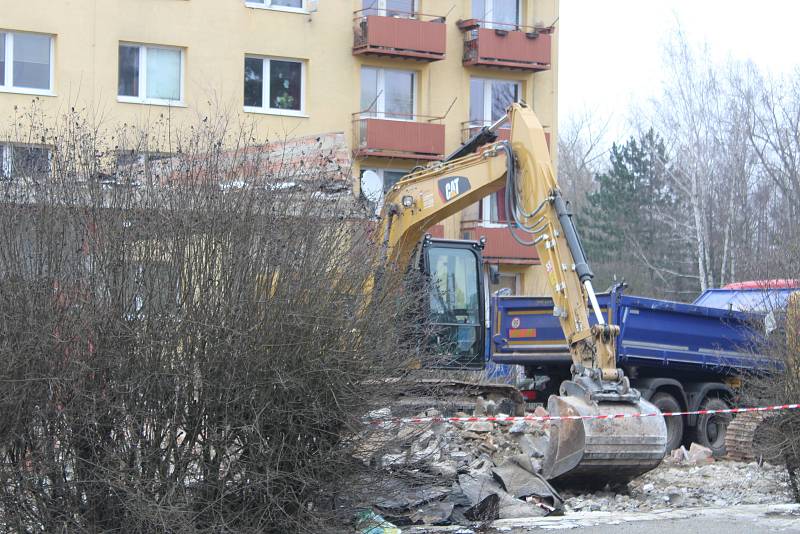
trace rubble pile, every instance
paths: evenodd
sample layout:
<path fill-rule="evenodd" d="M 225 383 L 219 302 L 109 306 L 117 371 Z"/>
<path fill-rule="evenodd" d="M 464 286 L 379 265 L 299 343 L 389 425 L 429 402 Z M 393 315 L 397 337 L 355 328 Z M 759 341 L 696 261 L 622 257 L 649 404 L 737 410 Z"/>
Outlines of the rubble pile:
<path fill-rule="evenodd" d="M 547 429 L 524 421 L 512 422 L 475 421 L 462 423 L 437 423 L 401 426 L 388 423 L 381 429 L 373 430 L 357 453 L 358 458 L 368 464 L 380 467 L 387 471 L 387 484 L 375 492 L 374 509 L 385 519 L 398 526 L 417 524 L 444 525 L 512 518 L 543 516 L 563 512 L 562 498 L 539 474 L 547 440 Z M 440 412 L 430 409 L 417 417 L 438 417 Z M 380 413 L 385 420 L 389 413 Z"/>
<path fill-rule="evenodd" d="M 366 464 L 383 469 L 387 474 L 385 486 L 376 489 L 372 503 L 375 514 L 394 525 L 465 525 L 483 521 L 552 515 L 574 512 L 636 512 L 697 507 L 724 507 L 748 504 L 777 504 L 793 502 L 785 472 L 781 467 L 714 459 L 711 450 L 694 443 L 688 450 L 682 447 L 669 454 L 658 468 L 635 479 L 623 487 L 606 487 L 601 491 L 565 491 L 560 494 L 539 475 L 549 436 L 548 425 L 526 421 L 508 422 L 473 421 L 461 423 L 434 423 L 415 425 L 401 425 L 389 422 L 372 431 L 364 441 L 356 456 Z M 388 422 L 392 417 L 388 408 L 371 416 Z M 439 411 L 430 409 L 416 416 L 420 418 L 439 417 Z M 546 415 L 542 408 L 537 408 L 536 415 Z"/>
<path fill-rule="evenodd" d="M 780 504 L 793 502 L 784 468 L 768 464 L 744 463 L 728 460 L 715 461 L 709 455 L 704 459 L 693 460 L 685 456 L 680 460 L 679 449 L 668 456 L 658 468 L 631 481 L 626 488 L 585 494 L 563 493 L 566 511 L 624 511 L 628 512 L 700 507 L 712 507 L 717 508 L 751 504 Z"/>

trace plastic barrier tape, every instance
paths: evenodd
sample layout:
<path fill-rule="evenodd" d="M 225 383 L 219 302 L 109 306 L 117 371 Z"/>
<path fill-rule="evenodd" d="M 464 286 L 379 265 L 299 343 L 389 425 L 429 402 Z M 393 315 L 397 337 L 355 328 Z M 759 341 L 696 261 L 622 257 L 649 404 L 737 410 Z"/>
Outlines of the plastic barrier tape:
<path fill-rule="evenodd" d="M 712 410 L 704 410 L 676 412 L 621 414 L 557 416 L 538 416 L 534 415 L 518 416 L 483 416 L 449 417 L 396 418 L 391 419 L 370 420 L 366 422 L 373 425 L 390 423 L 397 424 L 449 423 L 462 422 L 477 422 L 482 421 L 497 422 L 540 421 L 544 422 L 548 421 L 588 419 L 610 419 L 633 418 L 662 416 L 666 417 L 687 415 L 732 414 L 750 412 L 758 412 L 800 409 L 800 404 L 788 404 L 758 407 L 736 408 Z"/>

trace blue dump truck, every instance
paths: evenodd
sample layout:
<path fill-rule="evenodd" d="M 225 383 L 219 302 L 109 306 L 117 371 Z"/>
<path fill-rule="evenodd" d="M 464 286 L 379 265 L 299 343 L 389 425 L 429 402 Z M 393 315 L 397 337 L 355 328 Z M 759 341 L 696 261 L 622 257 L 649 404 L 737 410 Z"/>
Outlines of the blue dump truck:
<path fill-rule="evenodd" d="M 780 364 L 761 354 L 765 334 L 774 326 L 773 311 L 785 309 L 789 294 L 800 289 L 796 281 L 780 281 L 780 284 L 743 283 L 705 291 L 691 304 L 624 295 L 624 286 L 618 285 L 609 292 L 598 296 L 600 307 L 608 322 L 621 327 L 617 343 L 617 363 L 644 397 L 664 412 L 728 408 L 735 400 L 737 386 L 743 373 L 776 371 Z M 553 315 L 553 302 L 548 298 L 505 296 L 496 294 L 491 299 L 492 317 L 489 340 L 492 360 L 496 363 L 522 365 L 530 385 L 523 393 L 529 401 L 546 403 L 548 395 L 557 393 L 559 384 L 570 377 L 571 359 L 559 322 Z M 726 414 L 666 418 L 669 450 L 677 448 L 683 443 L 694 441 L 711 448 L 718 455 L 724 453 L 726 426 L 731 417 Z"/>

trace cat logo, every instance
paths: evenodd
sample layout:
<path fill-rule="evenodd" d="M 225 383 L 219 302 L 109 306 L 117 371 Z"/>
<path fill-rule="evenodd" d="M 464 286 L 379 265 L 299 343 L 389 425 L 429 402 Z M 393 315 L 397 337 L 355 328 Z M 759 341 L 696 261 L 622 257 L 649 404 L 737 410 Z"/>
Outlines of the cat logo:
<path fill-rule="evenodd" d="M 470 190 L 471 186 L 469 180 L 463 176 L 452 176 L 438 180 L 438 188 L 442 202 L 448 202 L 456 198 Z"/>

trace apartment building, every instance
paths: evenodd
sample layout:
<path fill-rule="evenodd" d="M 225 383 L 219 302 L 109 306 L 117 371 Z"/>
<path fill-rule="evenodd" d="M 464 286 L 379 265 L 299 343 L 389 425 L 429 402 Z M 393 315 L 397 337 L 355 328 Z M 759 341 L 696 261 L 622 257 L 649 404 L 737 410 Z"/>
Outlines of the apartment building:
<path fill-rule="evenodd" d="M 143 124 L 165 114 L 177 125 L 195 120 L 197 110 L 211 103 L 253 121 L 260 137 L 272 139 L 343 131 L 354 155 L 353 188 L 358 195 L 360 174 L 369 170 L 378 174 L 386 190 L 410 169 L 441 157 L 454 149 L 476 129 L 497 119 L 509 103 L 522 99 L 534 108 L 552 139 L 556 140 L 557 98 L 558 0 L 77 0 L 55 3 L 42 0 L 0 0 L 0 175 L 13 179 L 15 163 L 23 158 L 46 167 L 48 147 L 19 141 L 6 131 L 14 115 L 38 98 L 38 106 L 51 117 L 72 106 L 103 116 L 105 123 Z M 486 255 L 492 289 L 505 287 L 513 292 L 540 293 L 542 279 L 532 272 L 538 262 L 532 248 L 518 246 L 506 228 L 501 191 L 431 229 L 432 234 L 456 239 L 487 237 Z"/>

